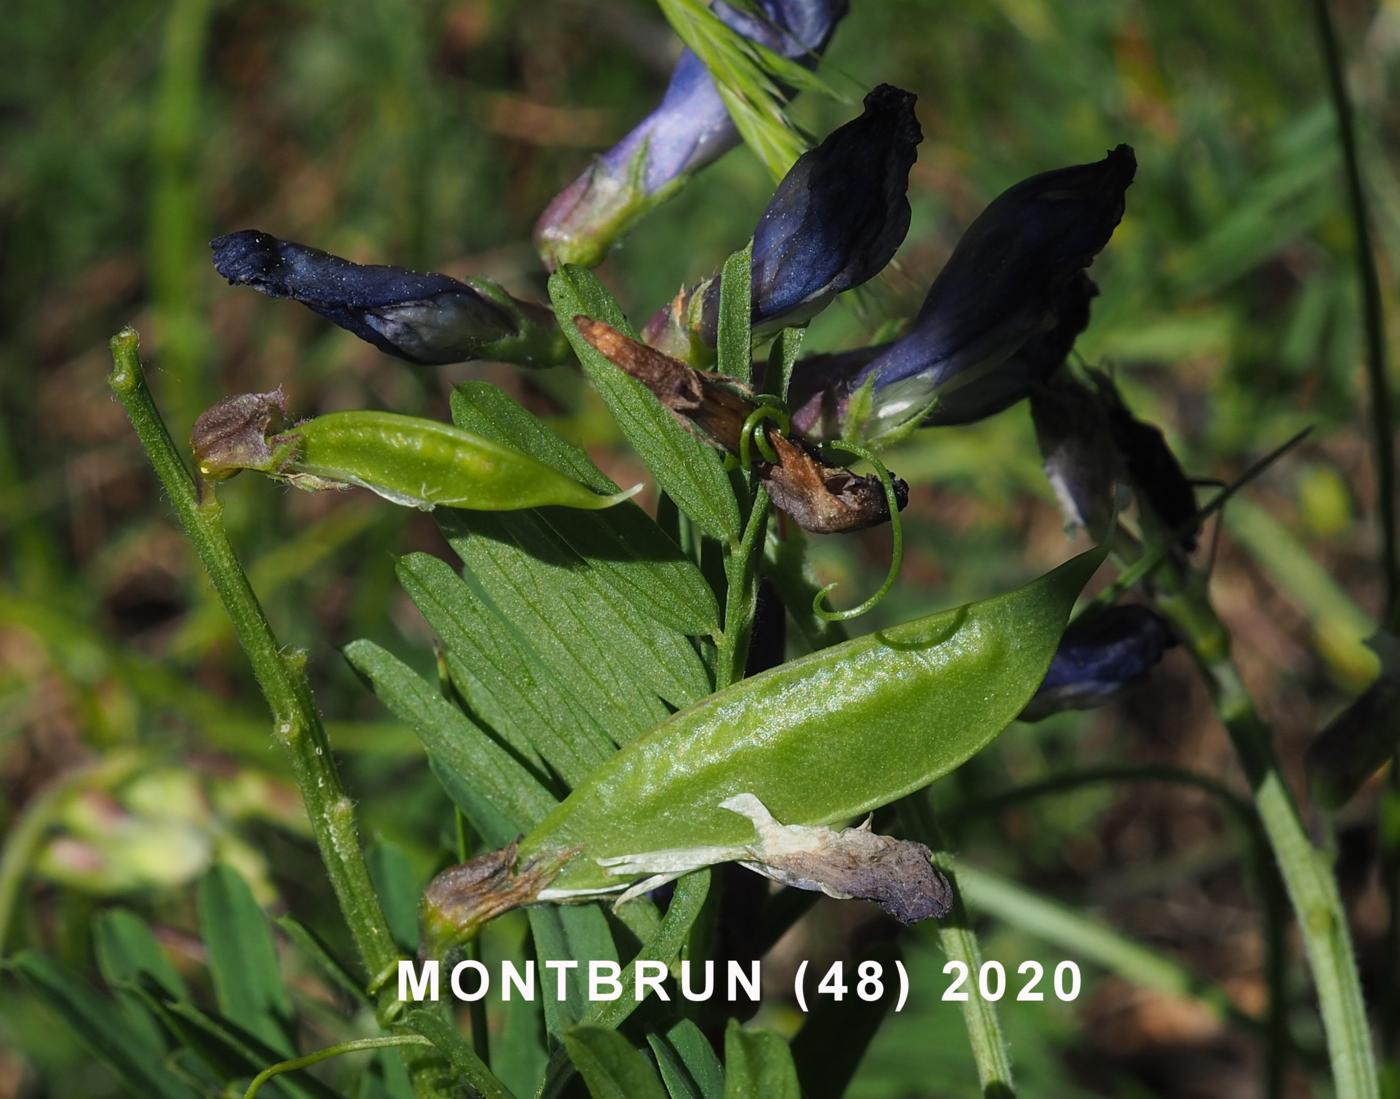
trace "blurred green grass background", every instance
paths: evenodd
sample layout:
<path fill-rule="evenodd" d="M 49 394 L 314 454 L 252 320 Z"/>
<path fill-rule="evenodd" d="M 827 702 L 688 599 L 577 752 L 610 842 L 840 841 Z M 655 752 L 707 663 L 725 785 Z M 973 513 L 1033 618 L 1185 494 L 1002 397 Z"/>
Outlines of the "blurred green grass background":
<path fill-rule="evenodd" d="M 271 903 L 329 917 L 328 897 L 284 787 L 259 697 L 105 387 L 107 336 L 129 321 L 142 332 L 157 394 L 178 437 L 217 396 L 286 384 L 293 414 L 362 406 L 443 414 L 452 381 L 485 376 L 589 446 L 624 484 L 640 473 L 601 407 L 567 368 L 533 375 L 483 363 L 426 372 L 389 359 L 299 308 L 225 287 L 208 264 L 208 238 L 250 225 L 362 260 L 493 276 L 524 297 L 545 298 L 528 230 L 550 196 L 655 103 L 679 47 L 654 6 L 637 0 L 366 0 L 359 4 L 125 0 L 22 5 L 7 14 L 0 105 L 0 816 L 10 833 L 38 791 L 79 764 L 129 755 L 180 790 L 141 798 L 100 787 L 98 808 L 144 828 L 89 848 L 107 862 L 70 864 L 51 844 L 21 894 L 11 934 L 87 964 L 86 920 L 113 896 L 155 915 L 178 954 L 190 916 L 189 880 L 214 856 L 239 859 Z M 822 70 L 851 99 L 881 80 L 916 91 L 925 138 L 912 182 L 913 223 L 897 268 L 857 305 L 832 309 L 812 327 L 809 350 L 849 347 L 914 308 L 962 229 L 992 196 L 1021 177 L 1133 144 L 1140 166 L 1124 222 L 1092 272 L 1103 291 L 1079 352 L 1114 368 L 1137 406 L 1164 426 L 1194 476 L 1228 479 L 1303 425 L 1314 434 L 1227 510 L 1215 583 L 1245 671 L 1295 763 L 1309 736 L 1371 672 L 1361 639 L 1381 600 L 1353 255 L 1336 138 L 1308 5 L 1208 0 L 998 0 L 973 6 L 923 0 L 854 0 Z M 371 834 L 406 875 L 426 876 L 451 823 L 408 735 L 386 720 L 334 651 L 368 635 L 422 664 L 431 640 L 393 584 L 392 556 L 409 548 L 441 549 L 432 524 L 354 495 L 327 500 L 236 480 L 223 493 L 232 533 L 282 640 L 308 647 L 321 701 Z M 1263 985 L 1215 812 L 1190 793 L 1102 789 L 1010 811 L 959 836 L 992 863 L 1177 953 L 1247 1002 Z M 888 457 L 914 487 L 902 588 L 882 613 L 903 616 L 1007 587 L 1066 552 L 1023 407 L 967 430 L 925 432 Z M 1217 1083 L 1165 1094 L 1222 1094 L 1252 1071 L 1250 1048 L 1198 1012 L 1103 981 L 1077 1010 L 1007 1014 L 1032 1094 L 1152 1094 L 1163 1065 L 1223 1071 Z M 961 798 L 1085 761 L 1171 762 L 1231 775 L 1228 747 L 1177 656 L 1126 706 L 1013 731 L 955 783 Z M 647 219 L 601 269 L 636 320 L 743 244 L 772 186 L 759 163 L 739 149 Z M 1336 4 L 1356 100 L 1387 303 L 1394 303 L 1400 244 L 1400 2 Z M 1 1006 L 0 1092 L 38 1076 L 57 1094 L 108 1095 L 106 1078 L 16 993 Z M 920 1095 L 930 1072 L 969 1073 L 952 1016 L 938 1015 L 949 1050 L 893 1026 L 874 1047 L 859 1095 Z M 884 567 L 883 535 L 818 542 L 820 568 L 859 591 Z M 1369 892 L 1346 878 L 1365 968 L 1381 920 Z M 850 105 L 807 97 L 792 108 L 798 124 L 818 135 L 852 113 Z M 1022 935 L 1007 956 L 1050 955 Z"/>

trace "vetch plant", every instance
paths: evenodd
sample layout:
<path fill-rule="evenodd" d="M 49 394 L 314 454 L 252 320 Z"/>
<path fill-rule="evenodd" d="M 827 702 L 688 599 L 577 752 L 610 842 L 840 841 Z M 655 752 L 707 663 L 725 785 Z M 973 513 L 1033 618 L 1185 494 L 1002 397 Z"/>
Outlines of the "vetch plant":
<path fill-rule="evenodd" d="M 478 360 L 580 372 L 648 472 L 657 503 L 646 510 L 581 450 L 498 387 L 475 380 L 452 387 L 449 423 L 381 408 L 287 418 L 283 390 L 227 396 L 198 417 L 187 460 L 158 413 L 131 328 L 113 337 L 111 383 L 253 669 L 297 788 L 353 957 L 292 918 L 282 925 L 294 948 L 363 1010 L 322 1049 L 304 1048 L 265 919 L 244 875 L 214 865 L 200 884 L 200 930 L 218 1010 L 204 1008 L 142 927 L 111 916 L 99 923 L 98 955 L 123 1012 L 100 1021 L 84 987 L 51 957 L 27 951 L 9 964 L 137 1090 L 163 1099 L 237 1087 L 318 1096 L 328 1087 L 302 1070 L 345 1053 L 397 1050 L 403 1063 L 375 1062 L 402 1094 L 702 1096 L 790 1095 L 823 1089 L 824 1063 L 798 1042 L 664 993 L 677 965 L 770 948 L 805 911 L 801 893 L 873 901 L 901 926 L 934 920 L 940 950 L 966 973 L 984 973 L 975 911 L 1040 920 L 1039 933 L 1137 979 L 1197 995 L 1269 1048 L 1267 1090 L 1280 1095 L 1288 1060 L 1306 1043 L 1282 931 L 1290 904 L 1317 1000 L 1331 1088 L 1344 1099 L 1380 1094 L 1365 1001 L 1330 854 L 1298 807 L 1211 600 L 1207 521 L 1296 438 L 1204 503 L 1161 429 L 1136 413 L 1111 371 L 1074 355 L 1098 289 L 1088 273 L 1123 219 L 1139 163 L 1127 144 L 1072 166 L 1044 166 L 1000 194 L 966 228 L 916 311 L 880 342 L 802 355 L 807 322 L 888 268 L 911 226 L 910 179 L 922 135 L 912 92 L 882 84 L 865 94 L 860 111 L 807 148 L 783 111 L 791 94 L 829 91 L 813 70 L 847 8 L 844 2 L 661 0 L 686 45 L 661 105 L 562 191 L 537 222 L 534 243 L 548 272 L 548 304 L 520 299 L 491 281 L 358 263 L 251 229 L 213 240 L 213 266 L 231 284 L 299 303 L 429 378 L 440 365 Z M 970 866 L 961 878 L 928 787 L 974 759 L 1015 723 L 1106 705 L 1149 677 L 1174 646 L 1190 654 L 1241 762 L 1248 799 L 1193 771 L 1143 776 L 1204 789 L 1243 824 L 1270 934 L 1268 1005 L 1256 1016 L 1158 965 L 1147 950 Z M 272 632 L 222 521 L 219 483 L 245 469 L 301 490 L 360 488 L 431 516 L 455 560 L 415 551 L 394 562 L 397 581 L 436 640 L 430 677 L 371 639 L 350 641 L 342 656 L 387 712 L 412 731 L 452 813 L 431 881 L 406 888 L 366 853 L 356 807 L 377 791 L 345 788 L 307 668 L 329 656 L 287 649 Z M 1024 402 L 1069 535 L 1061 565 L 931 614 L 863 618 L 899 586 L 911 486 L 887 468 L 881 452 L 921 431 L 940 438 Z M 592 271 L 615 241 L 742 136 L 778 182 L 747 243 L 640 326 Z M 1394 637 L 1380 632 L 1381 676 L 1316 739 L 1308 764 L 1325 808 L 1339 808 L 1396 747 Z M 448 1005 L 409 1005 L 396 995 L 403 961 L 482 963 L 484 955 L 557 966 L 564 995 L 540 1007 L 473 1003 L 465 1037 Z M 890 569 L 874 596 L 838 612 L 812 567 L 805 535 L 841 537 L 890 526 Z M 992 995 L 966 1000 L 962 1016 L 983 1095 L 1014 1096 L 1012 1057 Z M 0 928 L 6 927 L 17 882 L 64 801 L 56 798 L 8 850 L 0 874 Z M 659 973 L 631 998 L 590 999 L 581 963 Z M 807 649 L 789 652 L 788 622 Z"/>

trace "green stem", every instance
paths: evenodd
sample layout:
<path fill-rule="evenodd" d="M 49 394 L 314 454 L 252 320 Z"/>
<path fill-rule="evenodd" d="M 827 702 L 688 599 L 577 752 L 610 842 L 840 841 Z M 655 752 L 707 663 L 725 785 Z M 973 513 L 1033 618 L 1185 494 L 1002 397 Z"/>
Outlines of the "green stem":
<path fill-rule="evenodd" d="M 326 1060 L 349 1053 L 395 1047 L 417 1046 L 432 1048 L 432 1044 L 427 1038 L 416 1035 L 400 1035 L 396 1036 L 375 1037 L 343 1042 L 314 1052 L 301 1057 L 281 1062 L 268 1067 L 254 1077 L 244 1094 L 243 1099 L 254 1099 L 264 1084 L 276 1076 L 312 1066 Z"/>
<path fill-rule="evenodd" d="M 968 918 L 957 870 L 930 803 L 928 793 L 924 791 L 913 795 L 901 803 L 901 808 L 907 807 L 923 840 L 933 849 L 933 860 L 946 879 L 951 890 L 951 910 L 938 924 L 940 942 L 949 960 L 963 963 L 971 975 L 979 974 L 983 962 L 977 937 Z M 980 1094 L 984 1099 L 1015 1099 L 1010 1057 L 995 1003 L 973 992 L 963 1003 L 962 1012 L 979 1078 Z"/>
<path fill-rule="evenodd" d="M 193 545 L 218 596 L 228 612 L 236 634 L 274 718 L 274 734 L 290 755 L 293 771 L 323 862 L 345 921 L 366 971 L 377 976 L 392 968 L 400 956 L 371 883 L 357 834 L 353 803 L 343 787 L 305 673 L 305 653 L 284 651 L 272 632 L 222 527 L 219 502 L 207 485 L 202 499 L 150 395 L 139 356 L 139 337 L 128 327 L 111 340 L 113 366 L 108 385 L 127 413 L 180 524 Z M 397 1005 L 388 982 L 376 995 L 381 1023 Z M 429 1095 L 434 1091 L 414 1073 L 416 1094 Z"/>
<path fill-rule="evenodd" d="M 1393 399 L 1388 372 L 1381 287 L 1372 245 L 1371 220 L 1361 169 L 1353 107 L 1347 86 L 1341 51 L 1328 0 L 1312 0 L 1319 39 L 1343 155 L 1349 208 L 1355 236 L 1356 273 L 1362 290 L 1364 331 L 1367 345 L 1367 374 L 1382 542 L 1381 559 L 1386 587 L 1386 608 L 1383 618 L 1390 632 L 1400 634 L 1400 552 L 1397 535 Z M 1379 980 L 1382 993 L 1380 1040 L 1382 1050 L 1390 1059 L 1391 1076 L 1400 1076 L 1400 839 L 1387 838 L 1383 828 L 1380 863 L 1383 887 L 1388 903 L 1388 921 L 1383 943 Z M 1400 753 L 1391 759 L 1390 780 L 1382 797 L 1381 813 L 1390 815 L 1400 810 Z"/>
<path fill-rule="evenodd" d="M 762 550 L 770 509 L 769 496 L 761 486 L 756 489 L 746 525 L 739 543 L 727 551 L 725 563 L 727 586 L 724 626 L 719 642 L 716 663 L 716 691 L 743 678 L 750 643 L 758 589 L 758 561 Z"/>
<path fill-rule="evenodd" d="M 1393 630 L 1400 629 L 1400 548 L 1397 543 L 1395 450 L 1392 397 L 1387 367 L 1382 294 L 1371 241 L 1370 215 L 1361 170 L 1353 106 L 1348 92 L 1342 57 L 1328 0 L 1311 0 L 1343 155 L 1348 206 L 1354 230 L 1357 276 L 1362 289 L 1364 326 L 1367 349 L 1367 371 L 1382 543 L 1381 555 L 1387 594 L 1386 618 Z"/>
<path fill-rule="evenodd" d="M 1176 624 L 1199 667 L 1214 704 L 1239 757 L 1301 931 L 1316 986 L 1338 1099 L 1376 1099 L 1379 1088 L 1368 1023 L 1346 916 L 1327 855 L 1309 840 L 1276 754 L 1271 729 L 1261 719 L 1231 657 L 1229 635 L 1212 608 L 1201 579 L 1183 577 L 1174 569 L 1163 569 L 1157 578 L 1162 591 L 1158 606 Z"/>

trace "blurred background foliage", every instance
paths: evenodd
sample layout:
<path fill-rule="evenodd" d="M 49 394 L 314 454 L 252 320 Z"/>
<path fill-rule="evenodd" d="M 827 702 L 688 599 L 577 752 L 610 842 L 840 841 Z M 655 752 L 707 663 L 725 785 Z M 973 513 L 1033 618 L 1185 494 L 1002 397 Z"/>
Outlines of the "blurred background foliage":
<path fill-rule="evenodd" d="M 179 437 L 217 396 L 286 385 L 293 414 L 366 406 L 444 415 L 451 382 L 484 376 L 588 446 L 621 484 L 641 474 L 601 406 L 568 368 L 531 374 L 487 364 L 414 371 L 298 308 L 225 287 L 207 262 L 210 236 L 251 226 L 358 259 L 490 276 L 525 298 L 545 298 L 528 231 L 548 199 L 657 100 L 679 47 L 654 5 L 637 0 L 365 0 L 361 3 L 73 2 L 10 10 L 0 93 L 0 811 L 8 845 L 0 873 L 0 947 L 41 943 L 73 965 L 92 967 L 89 920 L 115 900 L 148 915 L 178 967 L 198 967 L 192 882 L 217 858 L 240 867 L 260 901 L 339 941 L 334 912 L 250 677 L 105 386 L 106 338 L 126 321 L 141 329 L 157 395 Z M 1303 425 L 1314 433 L 1225 512 L 1214 585 L 1244 669 L 1294 766 L 1309 736 L 1372 674 L 1363 638 L 1381 600 L 1363 400 L 1359 304 L 1335 133 L 1308 4 L 1167 0 L 854 0 L 821 69 L 850 102 L 802 98 L 791 113 L 818 136 L 851 114 L 863 90 L 883 80 L 917 91 L 925 138 L 911 186 L 913 224 L 894 273 L 814 323 L 807 350 L 849 347 L 913 310 L 965 225 L 1004 186 L 1045 168 L 1093 160 L 1119 141 L 1135 146 L 1140 166 L 1124 222 L 1092 272 L 1103 290 L 1079 352 L 1114 369 L 1137 408 L 1164 426 L 1194 476 L 1227 480 Z M 452 851 L 451 818 L 410 737 L 383 716 L 335 651 L 353 637 L 370 636 L 421 665 L 432 640 L 392 581 L 393 556 L 413 547 L 446 552 L 431 522 L 354 494 L 306 497 L 249 479 L 222 492 L 232 534 L 281 639 L 308 648 L 319 697 L 387 881 L 419 883 Z M 1261 935 L 1225 820 L 1201 793 L 1162 785 L 1103 784 L 953 820 L 961 853 L 1171 956 L 1249 1013 L 1264 1003 Z M 887 457 L 913 487 L 902 585 L 869 624 L 997 591 L 1064 557 L 1060 521 L 1041 478 L 1028 413 L 1021 406 L 974 428 L 923 432 Z M 1075 1006 L 1003 1004 L 1026 1095 L 1248 1095 L 1259 1076 L 1257 1043 L 1196 1000 L 1144 989 L 1086 963 L 1086 993 Z M 1122 706 L 1016 728 L 936 793 L 950 807 L 1088 764 L 1179 765 L 1237 780 L 1229 749 L 1181 655 Z M 744 242 L 772 184 L 744 150 L 730 154 L 642 224 L 600 271 L 638 322 Z M 1400 235 L 1400 2 L 1335 4 L 1358 108 L 1387 302 L 1395 302 Z M 943 982 L 935 939 L 909 936 L 916 998 L 873 1044 L 852 1095 L 963 1095 L 972 1071 L 957 1012 L 930 993 Z M 112 1095 L 115 1085 L 9 980 L 0 1007 L 0 1094 Z M 1365 974 L 1384 916 L 1368 869 L 1372 833 L 1360 825 L 1341 834 L 1341 868 Z M 839 954 L 889 930 L 857 906 L 820 905 L 778 955 Z M 885 534 L 814 541 L 821 571 L 861 589 L 884 568 Z M 984 947 L 992 958 L 1056 960 L 1067 951 L 993 918 Z M 802 1024 L 775 988 L 764 1018 L 791 1032 Z M 298 995 L 322 996 L 301 973 Z"/>

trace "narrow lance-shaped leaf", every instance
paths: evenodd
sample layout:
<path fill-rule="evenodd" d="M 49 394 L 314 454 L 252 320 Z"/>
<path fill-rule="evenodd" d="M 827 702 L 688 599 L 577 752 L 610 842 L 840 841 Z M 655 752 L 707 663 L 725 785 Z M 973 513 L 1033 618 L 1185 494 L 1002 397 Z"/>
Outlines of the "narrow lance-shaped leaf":
<path fill-rule="evenodd" d="M 6 962 L 6 969 L 18 975 L 39 999 L 61 1016 L 77 1037 L 99 1058 L 113 1069 L 131 1092 L 152 1099 L 191 1099 L 195 1092 L 157 1061 L 160 1051 L 146 1043 L 142 1032 L 131 1027 L 126 1018 L 114 1009 L 112 1003 L 101 997 L 55 960 L 32 951 L 25 951 Z"/>
<path fill-rule="evenodd" d="M 725 1058 L 726 1066 L 725 1099 L 801 1099 L 802 1094 L 793 1060 L 786 1041 L 779 1035 L 771 1031 L 741 1026 L 738 1020 L 730 1019 L 725 1036 Z"/>
<path fill-rule="evenodd" d="M 521 829 L 540 819 L 554 805 L 554 799 L 536 777 L 413 671 L 374 643 L 362 639 L 346 647 L 345 657 L 366 679 L 388 707 L 415 730 L 432 757 L 468 783 L 474 796 L 492 808 L 502 824 L 485 831 L 495 841 L 505 844 Z M 472 815 L 479 828 L 485 822 Z"/>
<path fill-rule="evenodd" d="M 680 424 L 662 404 L 638 382 L 624 374 L 579 334 L 573 319 L 580 315 L 602 321 L 631 338 L 635 333 L 608 292 L 590 271 L 566 266 L 550 277 L 550 296 L 562 327 L 591 382 L 609 407 L 625 437 L 651 470 L 661 488 L 710 536 L 725 542 L 738 540 L 741 529 L 740 515 L 726 474 L 717 453 Z"/>
<path fill-rule="evenodd" d="M 666 1099 L 666 1094 L 654 1069 L 646 1055 L 634 1047 L 618 1032 L 598 1026 L 576 1026 L 567 1031 L 564 1036 L 565 1048 L 587 1085 L 590 1095 L 597 1099 Z"/>
<path fill-rule="evenodd" d="M 552 525 L 567 524 L 567 540 L 589 567 L 641 611 L 661 623 L 690 636 L 710 636 L 719 631 L 716 597 L 698 568 L 652 518 L 631 502 L 599 514 L 579 511 L 548 517 Z M 582 450 L 566 441 L 496 387 L 482 382 L 466 382 L 453 388 L 452 417 L 458 427 L 523 451 L 600 493 L 616 492 L 618 487 L 598 469 Z"/>
<path fill-rule="evenodd" d="M 220 1010 L 228 1019 L 279 1053 L 290 1054 L 291 1008 L 283 985 L 268 921 L 242 877 L 231 867 L 216 864 L 199 884 L 199 909 L 201 933 L 209 952 L 209 965 Z"/>
<path fill-rule="evenodd" d="M 723 1069 L 707 1038 L 690 1019 L 680 1019 L 663 1032 L 653 1031 L 648 1033 L 647 1038 L 671 1099 L 722 1099 L 725 1084 Z"/>

